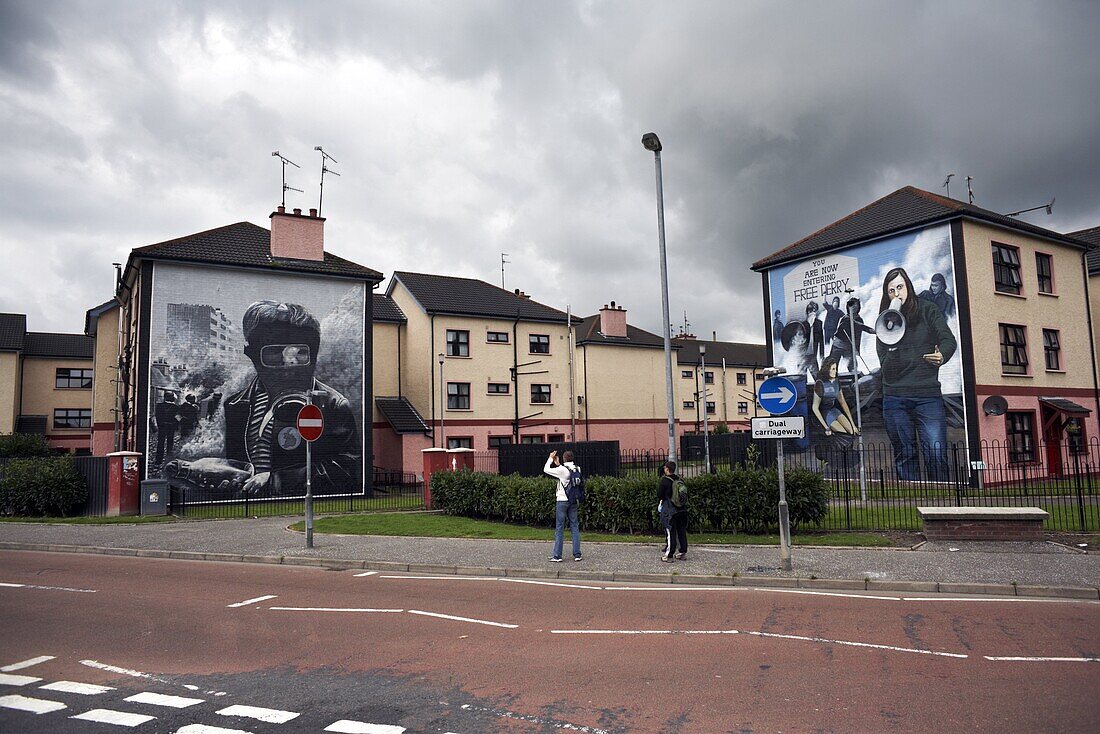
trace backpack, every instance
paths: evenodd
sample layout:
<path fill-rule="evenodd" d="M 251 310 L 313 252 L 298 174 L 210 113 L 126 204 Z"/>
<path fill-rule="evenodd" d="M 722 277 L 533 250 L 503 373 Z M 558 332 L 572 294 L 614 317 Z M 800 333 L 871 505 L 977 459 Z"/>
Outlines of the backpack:
<path fill-rule="evenodd" d="M 579 468 L 570 470 L 570 475 L 566 482 L 565 490 L 567 498 L 570 503 L 579 503 L 584 501 L 585 497 L 585 480 Z"/>
<path fill-rule="evenodd" d="M 672 489 L 670 499 L 672 505 L 678 510 L 686 509 L 688 498 L 688 490 L 685 483 L 679 479 L 674 479 L 672 485 Z"/>

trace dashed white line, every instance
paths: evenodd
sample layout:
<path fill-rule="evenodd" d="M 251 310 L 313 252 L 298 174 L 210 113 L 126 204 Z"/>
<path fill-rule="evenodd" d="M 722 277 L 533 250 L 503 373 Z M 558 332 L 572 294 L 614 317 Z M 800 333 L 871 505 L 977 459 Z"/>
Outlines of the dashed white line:
<path fill-rule="evenodd" d="M 0 667 L 0 672 L 12 672 L 36 665 L 55 659 L 55 656 L 48 656 L 44 655 L 19 662 Z"/>
<path fill-rule="evenodd" d="M 853 593 L 821 591 L 798 589 L 788 589 L 768 587 L 766 588 L 757 588 L 753 587 L 754 591 L 808 595 L 851 598 L 899 601 L 902 597 L 892 596 L 884 596 Z"/>
<path fill-rule="evenodd" d="M 126 698 L 125 701 L 135 703 L 167 707 L 179 709 L 186 708 L 204 702 L 204 699 L 192 698 L 149 692 L 142 692 Z"/>
<path fill-rule="evenodd" d="M 383 725 L 357 721 L 353 720 L 340 720 L 330 725 L 323 730 L 327 732 L 335 732 L 341 734 L 402 734 L 406 731 L 405 727 L 393 725 Z"/>
<path fill-rule="evenodd" d="M 277 595 L 264 595 L 258 597 L 235 603 L 228 604 L 226 608 L 237 608 L 246 606 L 271 599 L 277 598 Z"/>
<path fill-rule="evenodd" d="M 965 654 L 935 651 L 920 649 L 899 647 L 879 644 L 831 639 L 816 637 L 750 631 L 746 631 L 745 634 L 762 637 L 787 639 L 868 648 L 946 657 L 964 659 L 969 657 Z"/>
<path fill-rule="evenodd" d="M 729 629 L 727 630 L 550 630 L 551 634 L 576 635 L 673 635 L 685 634 L 706 635 L 739 634 L 739 630 Z"/>
<path fill-rule="evenodd" d="M 1100 662 L 1100 657 L 1095 656 L 1077 657 L 1015 657 L 1007 656 L 1003 657 L 989 656 L 984 656 L 986 660 L 995 661 L 1043 662 Z"/>
<path fill-rule="evenodd" d="M 243 705 L 233 705 L 215 712 L 225 716 L 235 716 L 251 718 L 268 723 L 282 724 L 299 717 L 301 713 Z"/>
<path fill-rule="evenodd" d="M 116 690 L 112 687 L 69 681 L 59 681 L 40 686 L 40 689 L 82 695 L 96 695 L 114 690 Z"/>
<path fill-rule="evenodd" d="M 360 573 L 354 574 L 355 577 L 366 577 L 375 575 L 379 572 L 375 571 L 367 571 Z"/>
<path fill-rule="evenodd" d="M 189 724 L 177 730 L 174 734 L 250 734 L 249 732 L 238 729 L 232 729 L 202 724 Z"/>
<path fill-rule="evenodd" d="M 604 587 L 594 586 L 588 586 L 586 585 L 523 579 L 513 578 L 498 578 L 497 580 L 504 582 L 559 587 L 585 589 L 600 590 Z"/>
<path fill-rule="evenodd" d="M 402 575 L 382 575 L 378 578 L 390 579 L 409 580 L 454 580 L 477 581 L 495 581 L 500 580 L 496 577 L 490 576 L 456 576 L 452 575 L 442 576 L 424 576 Z"/>
<path fill-rule="evenodd" d="M 155 676 L 151 674 L 112 665 L 93 660 L 81 660 L 79 664 L 98 669 L 130 676 L 153 680 L 160 682 L 168 683 L 169 681 Z"/>
<path fill-rule="evenodd" d="M 0 673 L 0 685 L 21 686 L 41 681 L 43 679 L 35 677 L 3 673 Z"/>
<path fill-rule="evenodd" d="M 155 719 L 156 717 L 146 715 L 116 711 L 108 709 L 94 709 L 68 718 L 127 727 L 134 727 Z"/>
<path fill-rule="evenodd" d="M 603 590 L 634 591 L 674 591 L 679 592 L 702 591 L 747 591 L 750 589 L 743 587 L 722 586 L 716 587 L 694 586 L 671 586 L 668 585 L 660 587 L 629 587 L 623 586 L 603 587 Z"/>
<path fill-rule="evenodd" d="M 37 590 L 52 590 L 72 592 L 83 593 L 94 593 L 98 590 L 92 589 L 86 589 L 67 587 L 42 585 L 26 584 L 0 582 L 0 587 L 32 589 Z"/>
<path fill-rule="evenodd" d="M 11 588 L 24 588 L 23 584 L 4 582 L 0 582 L 0 587 Z"/>
<path fill-rule="evenodd" d="M 268 609 L 278 611 L 296 611 L 319 612 L 340 612 L 363 613 L 403 613 L 403 609 L 362 608 L 333 608 L 311 607 L 289 607 L 275 606 Z"/>
<path fill-rule="evenodd" d="M 65 704 L 54 701 L 32 698 L 19 695 L 10 695 L 6 696 L 0 696 L 0 708 L 5 708 L 38 714 L 42 714 L 60 710 L 67 708 Z"/>
<path fill-rule="evenodd" d="M 512 629 L 517 629 L 519 625 L 477 619 L 418 610 L 411 609 L 407 611 L 411 614 L 433 617 L 456 621 L 460 621 L 480 624 Z"/>

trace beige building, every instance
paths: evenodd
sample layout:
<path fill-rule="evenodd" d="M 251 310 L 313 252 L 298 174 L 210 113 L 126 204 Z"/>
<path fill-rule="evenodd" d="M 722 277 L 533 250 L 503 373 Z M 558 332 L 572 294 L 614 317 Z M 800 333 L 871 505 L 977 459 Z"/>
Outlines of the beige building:
<path fill-rule="evenodd" d="M 696 432 L 702 431 L 704 426 L 704 410 L 711 430 L 718 424 L 725 424 L 730 431 L 750 431 L 752 418 L 767 416 L 756 401 L 756 387 L 763 378 L 761 370 L 769 365 L 766 345 L 698 339 L 694 336 L 682 334 L 674 340 L 677 347 L 677 368 L 673 383 L 676 388 L 679 420 Z"/>

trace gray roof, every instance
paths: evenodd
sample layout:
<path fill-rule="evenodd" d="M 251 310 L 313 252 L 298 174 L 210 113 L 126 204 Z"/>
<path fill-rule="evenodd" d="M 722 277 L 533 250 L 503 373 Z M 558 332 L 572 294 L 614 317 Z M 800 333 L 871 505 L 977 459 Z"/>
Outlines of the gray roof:
<path fill-rule="evenodd" d="M 1042 403 L 1049 405 L 1062 412 L 1077 415 L 1088 415 L 1092 411 L 1068 399 L 1057 397 L 1045 397 L 1041 396 L 1037 399 Z"/>
<path fill-rule="evenodd" d="M 753 264 L 753 270 L 764 270 L 786 262 L 802 260 L 812 255 L 913 228 L 963 217 L 980 220 L 1082 248 L 1089 246 L 1085 241 L 966 203 L 909 186 L 898 190 L 787 246 Z"/>
<path fill-rule="evenodd" d="M 28 357 L 38 357 L 72 359 L 93 359 L 95 350 L 95 338 L 81 334 L 71 334 L 32 332 L 27 332 L 24 344 L 24 355 Z"/>
<path fill-rule="evenodd" d="M 765 344 L 744 343 L 690 339 L 675 339 L 673 343 L 680 346 L 677 356 L 677 364 L 698 365 L 700 362 L 700 345 L 706 345 L 705 359 L 708 366 L 720 366 L 724 357 L 728 366 L 762 367 L 771 365 L 771 361 Z"/>
<path fill-rule="evenodd" d="M 484 317 L 556 323 L 566 324 L 566 313 L 486 282 L 476 279 L 400 271 L 395 271 L 386 295 L 391 295 L 396 282 L 402 283 L 426 312 L 468 316 Z"/>
<path fill-rule="evenodd" d="M 86 312 L 85 325 L 85 334 L 91 337 L 95 337 L 95 326 L 94 322 L 98 317 L 114 308 L 118 307 L 118 303 L 114 298 L 91 309 Z"/>
<path fill-rule="evenodd" d="M 397 397 L 375 397 L 375 404 L 393 428 L 397 434 L 419 433 L 430 433 L 431 429 L 429 427 L 409 400 L 401 395 Z"/>
<path fill-rule="evenodd" d="M 1089 274 L 1093 275 L 1100 272 L 1100 226 L 1068 233 L 1068 236 L 1089 243 L 1095 247 L 1087 253 L 1087 265 Z"/>
<path fill-rule="evenodd" d="M 373 295 L 373 320 L 377 322 L 400 323 L 407 323 L 407 318 L 395 301 L 387 295 L 374 293 Z"/>
<path fill-rule="evenodd" d="M 578 345 L 589 344 L 600 344 L 663 349 L 663 337 L 651 333 L 627 324 L 627 337 L 621 337 L 606 336 L 599 331 L 601 317 L 597 314 L 592 316 L 585 317 L 577 327 L 576 336 Z M 675 343 L 672 348 L 676 348 Z"/>
<path fill-rule="evenodd" d="M 130 255 L 130 263 L 137 258 L 189 262 L 197 262 L 232 266 L 257 267 L 272 270 L 307 273 L 380 281 L 383 276 L 377 271 L 325 252 L 323 261 L 272 258 L 270 250 L 270 231 L 250 222 L 240 222 L 175 239 L 134 249 Z"/>
<path fill-rule="evenodd" d="M 26 329 L 26 314 L 0 313 L 0 350 L 13 351 L 22 351 Z"/>

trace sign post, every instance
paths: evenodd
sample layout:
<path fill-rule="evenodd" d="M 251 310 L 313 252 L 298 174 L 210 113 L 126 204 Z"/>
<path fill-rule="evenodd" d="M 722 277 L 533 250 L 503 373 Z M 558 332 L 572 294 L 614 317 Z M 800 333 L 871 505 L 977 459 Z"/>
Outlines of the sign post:
<path fill-rule="evenodd" d="M 805 434 L 805 422 L 803 417 L 752 418 L 752 437 L 778 439 L 777 450 L 779 502 L 780 557 L 782 570 L 792 570 L 790 539 L 789 510 L 785 492 L 785 479 L 784 438 L 802 438 Z M 795 406 L 797 392 L 791 380 L 777 376 L 786 370 L 772 367 L 763 371 L 768 378 L 760 384 L 758 391 L 760 405 L 763 409 L 776 416 L 783 416 Z"/>
<path fill-rule="evenodd" d="M 311 403 L 312 397 L 307 397 L 307 404 L 301 408 L 298 414 L 296 424 L 298 432 L 306 443 L 306 490 L 305 501 L 306 547 L 310 549 L 314 548 L 313 535 L 313 512 L 311 478 L 312 474 L 311 461 L 311 444 L 322 435 L 324 426 L 323 414 L 319 408 Z"/>

